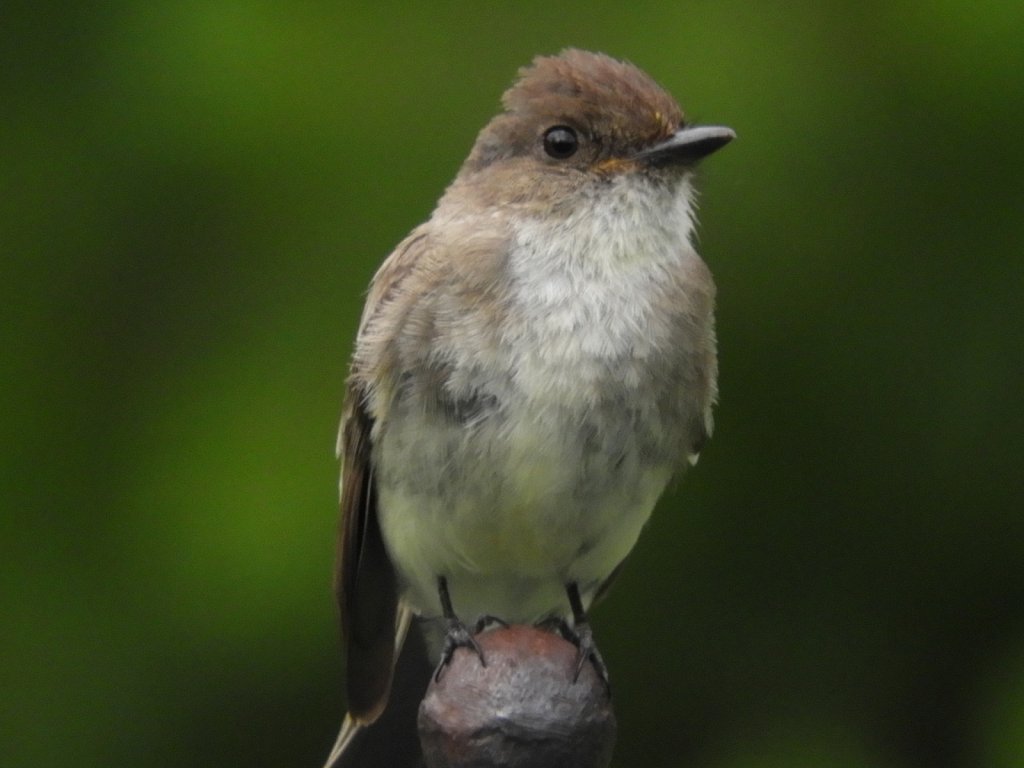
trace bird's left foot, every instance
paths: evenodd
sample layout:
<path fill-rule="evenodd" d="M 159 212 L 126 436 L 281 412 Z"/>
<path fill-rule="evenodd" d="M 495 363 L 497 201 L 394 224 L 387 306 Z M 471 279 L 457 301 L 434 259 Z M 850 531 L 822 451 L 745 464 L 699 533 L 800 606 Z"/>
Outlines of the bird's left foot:
<path fill-rule="evenodd" d="M 608 669 L 595 643 L 589 622 L 584 621 L 581 623 L 577 622 L 573 631 L 574 637 L 569 639 L 573 641 L 578 650 L 573 680 L 577 681 L 585 664 L 589 659 L 610 696 L 611 689 Z"/>
<path fill-rule="evenodd" d="M 573 678 L 574 682 L 578 680 L 584 666 L 588 660 L 593 664 L 594 668 L 610 695 L 611 691 L 608 669 L 596 645 L 589 621 L 583 608 L 577 585 L 571 582 L 566 588 L 573 615 L 573 623 L 572 627 L 564 618 L 556 616 L 545 619 L 537 624 L 538 627 L 555 632 L 574 644 L 578 650 Z"/>

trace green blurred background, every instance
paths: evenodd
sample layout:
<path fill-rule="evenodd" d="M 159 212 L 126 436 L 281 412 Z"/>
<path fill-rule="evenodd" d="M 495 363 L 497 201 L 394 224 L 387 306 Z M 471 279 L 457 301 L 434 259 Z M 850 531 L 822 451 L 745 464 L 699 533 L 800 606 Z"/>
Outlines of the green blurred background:
<path fill-rule="evenodd" d="M 1024 516 L 1022 512 L 1024 333 L 1024 4 L 1008 2 L 633 2 L 368 4 L 209 2 L 7 3 L 0 17 L 0 244 L 2 492 L 0 523 L 0 766 L 320 766 L 344 706 L 330 577 L 336 516 L 334 435 L 350 345 L 368 278 L 389 249 L 428 213 L 521 64 L 573 44 L 637 62 L 677 95 L 694 119 L 732 124 L 740 138 L 703 168 L 702 251 L 718 277 L 721 375 L 717 433 L 697 469 L 665 499 L 620 581 L 593 619 L 614 680 L 620 727 L 616 766 L 939 768 L 1024 765 Z"/>

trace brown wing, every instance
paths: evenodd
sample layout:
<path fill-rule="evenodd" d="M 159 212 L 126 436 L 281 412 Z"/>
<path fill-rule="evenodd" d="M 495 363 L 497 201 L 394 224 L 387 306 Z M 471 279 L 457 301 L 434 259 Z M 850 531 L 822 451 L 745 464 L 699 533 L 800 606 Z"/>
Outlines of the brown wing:
<path fill-rule="evenodd" d="M 378 717 L 386 704 L 392 679 L 396 637 L 396 619 L 398 600 L 396 576 L 384 546 L 378 520 L 370 442 L 372 420 L 365 408 L 361 392 L 351 386 L 347 396 L 346 413 L 341 436 L 343 455 L 342 471 L 341 524 L 336 582 L 336 591 L 340 607 L 341 627 L 347 654 L 347 693 L 350 716 L 359 723 L 370 723 Z"/>
<path fill-rule="evenodd" d="M 362 320 L 346 396 L 338 447 L 341 462 L 341 519 L 335 579 L 336 595 L 339 603 L 341 627 L 347 655 L 347 690 L 349 715 L 358 725 L 370 724 L 379 717 L 387 702 L 392 681 L 396 649 L 404 637 L 404 623 L 399 621 L 399 603 L 396 573 L 385 548 L 378 519 L 377 495 L 372 454 L 372 433 L 375 419 L 385 419 L 397 366 L 395 338 L 418 297 L 409 287 L 409 275 L 424 263 L 426 237 L 422 227 L 411 234 L 383 264 L 372 282 Z M 374 393 L 372 405 L 367 395 Z"/>
<path fill-rule="evenodd" d="M 502 238 L 467 225 L 465 232 L 452 225 L 442 243 L 426 224 L 413 231 L 385 261 L 372 282 L 359 331 L 349 382 L 339 443 L 342 465 L 341 525 L 336 587 L 347 654 L 347 685 L 351 717 L 363 725 L 374 721 L 384 708 L 392 680 L 395 651 L 401 643 L 408 618 L 407 609 L 399 606 L 397 577 L 384 545 L 379 523 L 372 453 L 372 430 L 385 426 L 404 371 L 423 367 L 426 352 L 430 347 L 440 301 L 445 317 L 462 318 L 471 306 L 474 311 L 485 311 L 494 301 L 499 269 L 506 250 Z M 457 250 L 443 245 L 449 242 L 459 243 Z"/>

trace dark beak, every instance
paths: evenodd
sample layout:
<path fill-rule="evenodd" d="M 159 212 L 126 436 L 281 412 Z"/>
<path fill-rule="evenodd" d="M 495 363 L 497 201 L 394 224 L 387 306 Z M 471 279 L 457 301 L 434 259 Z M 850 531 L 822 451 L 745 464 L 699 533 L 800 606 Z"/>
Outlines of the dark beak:
<path fill-rule="evenodd" d="M 691 164 L 714 152 L 729 143 L 736 135 L 732 129 L 722 126 L 690 126 L 681 129 L 668 139 L 637 153 L 636 158 L 654 166 L 663 166 L 673 164 Z"/>

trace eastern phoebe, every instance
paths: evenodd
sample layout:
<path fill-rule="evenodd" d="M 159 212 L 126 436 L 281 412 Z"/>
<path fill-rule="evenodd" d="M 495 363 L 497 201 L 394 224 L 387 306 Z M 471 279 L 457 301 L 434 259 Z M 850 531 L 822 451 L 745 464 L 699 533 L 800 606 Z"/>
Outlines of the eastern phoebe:
<path fill-rule="evenodd" d="M 717 372 L 712 277 L 694 248 L 694 164 L 735 138 L 730 128 L 690 125 L 672 97 L 637 67 L 604 55 L 569 49 L 554 57 L 538 57 L 503 96 L 504 110 L 482 130 L 468 158 L 427 222 L 414 230 L 385 261 L 372 282 L 358 333 L 338 443 L 341 460 L 341 530 L 336 584 L 347 656 L 348 715 L 327 766 L 397 764 L 398 757 L 383 757 L 391 737 L 357 755 L 381 715 L 410 705 L 389 694 L 412 617 L 447 618 L 447 647 L 474 642 L 460 619 L 489 615 L 520 624 L 561 617 L 574 624 L 581 660 L 597 657 L 584 613 L 632 548 L 669 479 L 695 458 L 711 431 Z M 407 675 L 422 692 L 430 675 L 421 664 Z M 423 641 L 409 638 L 421 656 Z"/>

